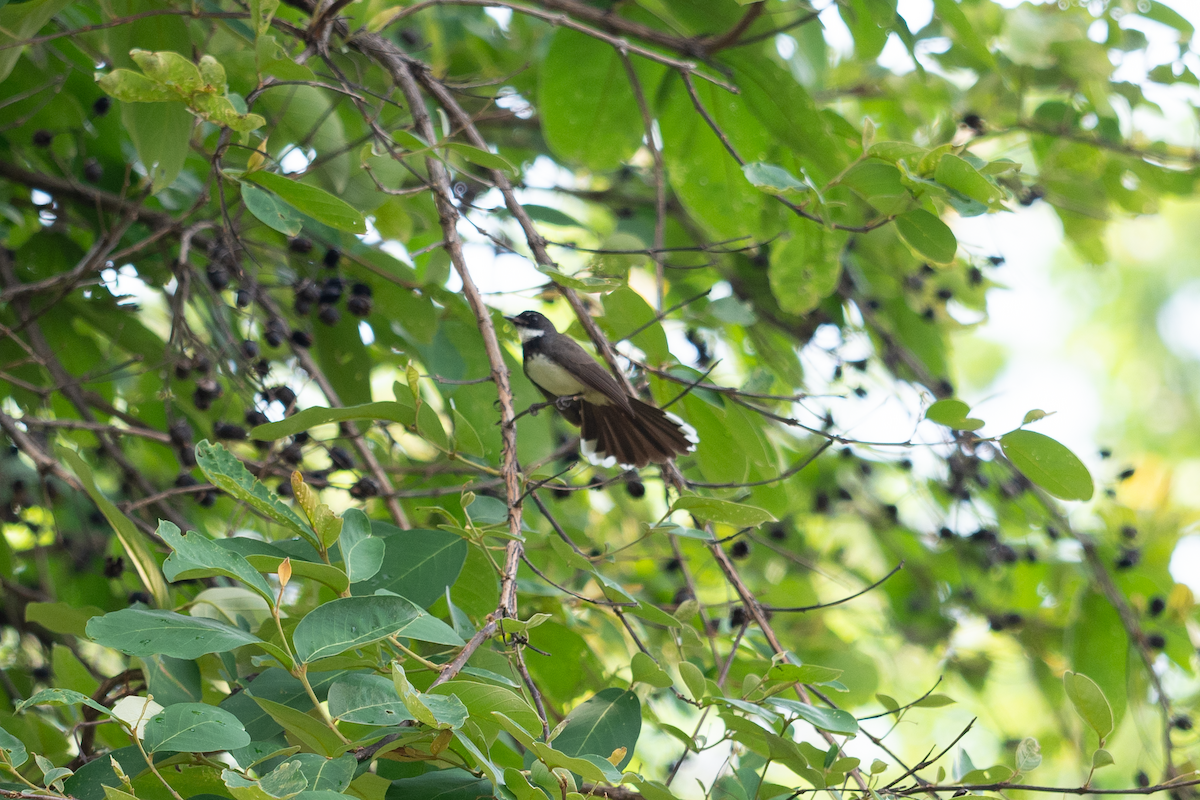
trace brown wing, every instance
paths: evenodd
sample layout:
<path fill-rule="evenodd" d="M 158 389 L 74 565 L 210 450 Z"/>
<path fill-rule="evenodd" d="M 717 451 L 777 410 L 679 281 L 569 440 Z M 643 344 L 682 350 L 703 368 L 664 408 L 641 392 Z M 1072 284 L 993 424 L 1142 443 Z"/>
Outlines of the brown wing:
<path fill-rule="evenodd" d="M 568 336 L 560 335 L 545 343 L 550 346 L 546 355 L 561 364 L 570 364 L 572 374 L 588 388 L 600 393 L 632 416 L 633 411 L 628 396 L 616 379 L 576 342 Z"/>

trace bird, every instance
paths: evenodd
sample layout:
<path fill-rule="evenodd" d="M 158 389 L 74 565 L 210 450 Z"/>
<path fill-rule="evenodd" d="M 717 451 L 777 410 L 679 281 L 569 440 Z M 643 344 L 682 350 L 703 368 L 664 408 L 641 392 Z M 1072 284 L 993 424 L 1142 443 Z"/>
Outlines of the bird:
<path fill-rule="evenodd" d="M 621 466 L 627 469 L 642 468 L 651 463 L 663 464 L 694 450 L 699 441 L 695 430 L 676 415 L 653 406 L 629 394 L 618 381 L 572 338 L 559 332 L 548 318 L 538 312 L 529 310 L 515 316 L 504 317 L 515 327 L 522 343 L 524 373 L 569 422 L 581 428 L 581 452 L 590 463 L 603 467 Z"/>

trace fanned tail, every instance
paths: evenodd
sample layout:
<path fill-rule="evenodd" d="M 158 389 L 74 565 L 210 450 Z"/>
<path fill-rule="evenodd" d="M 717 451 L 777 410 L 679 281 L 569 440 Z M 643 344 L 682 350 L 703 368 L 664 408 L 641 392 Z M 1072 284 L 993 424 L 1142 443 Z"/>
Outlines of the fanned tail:
<path fill-rule="evenodd" d="M 619 465 L 625 468 L 641 468 L 650 463 L 664 463 L 694 450 L 698 440 L 695 430 L 675 415 L 630 397 L 632 416 L 621 408 L 611 405 L 596 405 L 582 401 L 580 410 L 582 453 L 591 463 L 605 467 Z"/>

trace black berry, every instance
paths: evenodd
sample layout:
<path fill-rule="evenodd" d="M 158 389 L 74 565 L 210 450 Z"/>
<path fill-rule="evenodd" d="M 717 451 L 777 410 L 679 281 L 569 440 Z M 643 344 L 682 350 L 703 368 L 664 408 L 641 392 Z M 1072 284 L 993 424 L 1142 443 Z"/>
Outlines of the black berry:
<path fill-rule="evenodd" d="M 293 252 L 301 254 L 306 254 L 312 251 L 313 245 L 309 239 L 301 237 L 297 237 L 289 240 L 288 247 Z"/>
<path fill-rule="evenodd" d="M 242 356 L 248 360 L 255 359 L 260 355 L 260 348 L 257 342 L 252 340 L 244 340 L 241 344 L 240 348 Z"/>
<path fill-rule="evenodd" d="M 358 482 L 353 485 L 349 491 L 352 497 L 356 499 L 364 499 L 376 496 L 380 493 L 380 488 L 377 482 L 369 477 L 363 477 Z"/>
<path fill-rule="evenodd" d="M 739 540 L 734 542 L 730 549 L 730 555 L 735 559 L 742 559 L 748 557 L 750 553 L 750 546 L 745 540 Z"/>
<path fill-rule="evenodd" d="M 371 314 L 373 306 L 373 302 L 370 296 L 354 295 L 347 300 L 347 310 L 353 315 L 359 317 L 365 317 Z"/>
<path fill-rule="evenodd" d="M 54 134 L 47 130 L 43 129 L 39 129 L 34 132 L 32 136 L 32 142 L 35 146 L 43 148 L 50 146 L 54 138 Z"/>
<path fill-rule="evenodd" d="M 106 556 L 103 571 L 105 577 L 113 579 L 120 578 L 124 571 L 124 561 L 122 556 Z"/>
<path fill-rule="evenodd" d="M 337 267 L 339 263 L 341 255 L 340 251 L 336 248 L 329 248 L 326 252 L 323 258 L 323 265 L 331 270 Z"/>
<path fill-rule="evenodd" d="M 338 308 L 332 305 L 324 305 L 320 307 L 318 318 L 324 325 L 333 326 L 337 325 L 341 318 L 341 313 Z"/>
<path fill-rule="evenodd" d="M 98 160 L 93 158 L 86 161 L 83 168 L 83 178 L 90 183 L 97 183 L 103 178 L 103 169 Z"/>
<path fill-rule="evenodd" d="M 93 114 L 96 116 L 103 116 L 107 114 L 111 107 L 112 99 L 107 96 L 101 96 L 94 101 L 92 107 Z"/>
<path fill-rule="evenodd" d="M 247 431 L 242 426 L 222 421 L 217 421 L 213 427 L 213 432 L 214 438 L 227 440 L 240 441 L 247 439 Z"/>
<path fill-rule="evenodd" d="M 308 332 L 300 330 L 294 330 L 291 334 L 291 340 L 294 345 L 298 347 L 305 348 L 311 347 L 313 342 L 312 337 Z"/>
<path fill-rule="evenodd" d="M 1160 596 L 1156 596 L 1151 598 L 1148 609 L 1149 615 L 1152 617 L 1156 617 L 1162 614 L 1166 607 L 1166 601 Z"/>

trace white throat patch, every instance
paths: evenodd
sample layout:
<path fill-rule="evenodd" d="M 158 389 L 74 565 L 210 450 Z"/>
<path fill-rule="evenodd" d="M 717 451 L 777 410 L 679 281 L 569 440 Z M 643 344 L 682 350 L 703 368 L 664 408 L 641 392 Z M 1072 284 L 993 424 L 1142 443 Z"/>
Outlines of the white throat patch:
<path fill-rule="evenodd" d="M 539 329 L 520 326 L 515 326 L 521 341 L 523 343 L 544 335 L 545 331 Z"/>

